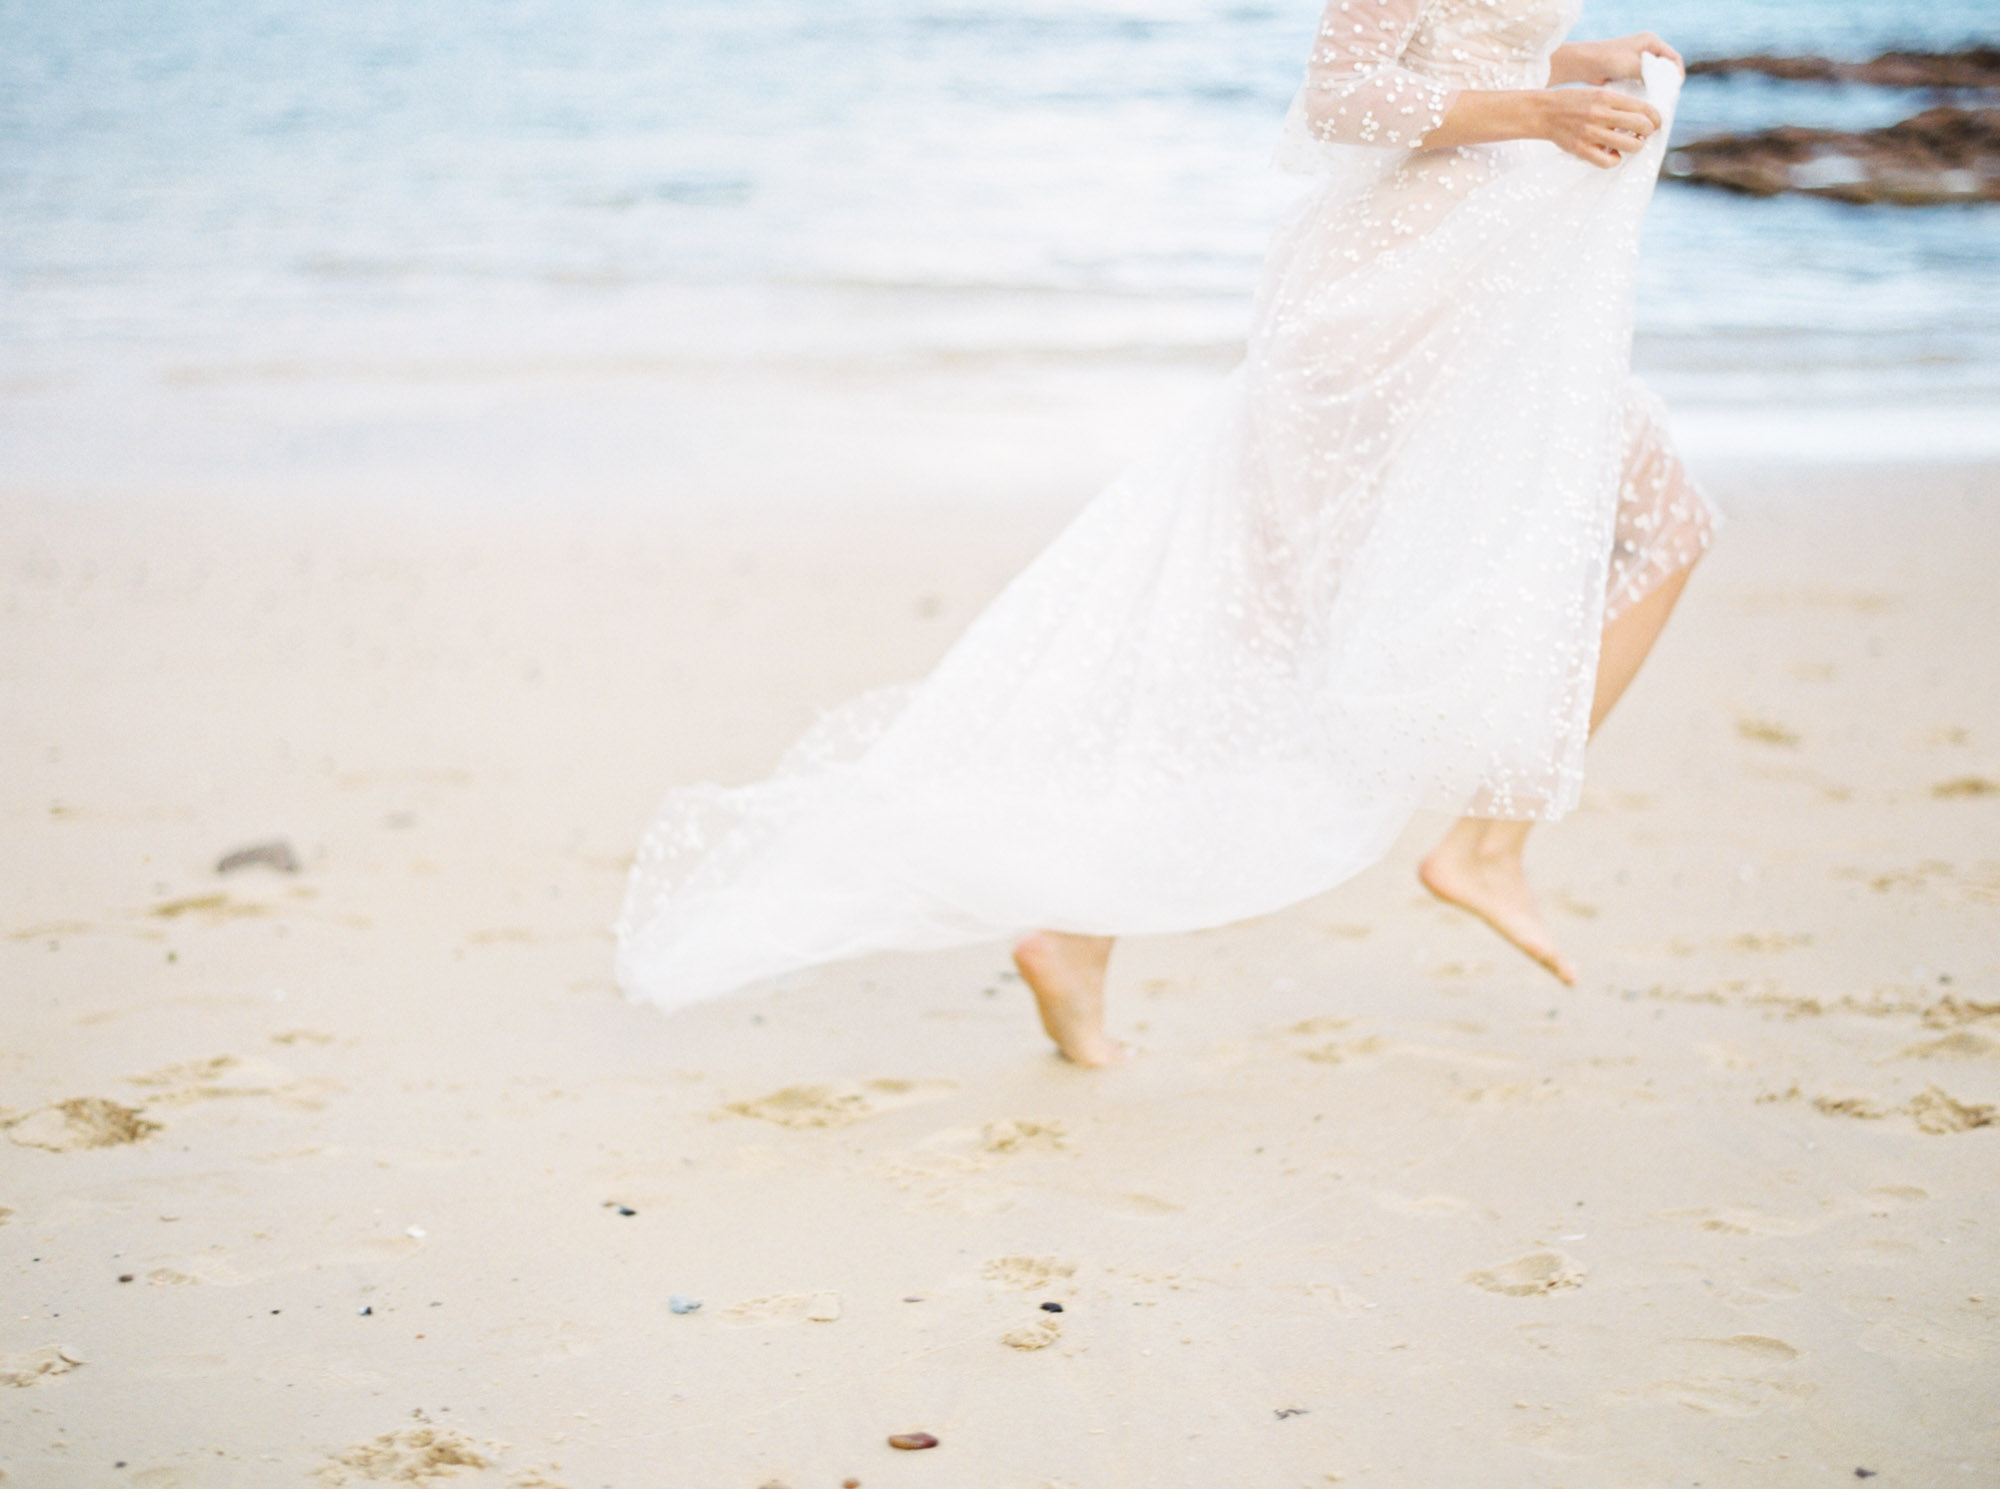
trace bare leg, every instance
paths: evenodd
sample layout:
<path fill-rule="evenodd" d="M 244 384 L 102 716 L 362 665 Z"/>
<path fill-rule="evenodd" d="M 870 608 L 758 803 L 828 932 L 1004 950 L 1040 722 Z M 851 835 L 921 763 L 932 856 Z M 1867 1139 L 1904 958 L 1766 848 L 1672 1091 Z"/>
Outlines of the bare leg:
<path fill-rule="evenodd" d="M 1575 982 L 1576 968 L 1555 944 L 1526 879 L 1522 855 L 1532 823 L 1468 817 L 1461 819 L 1423 862 L 1419 878 L 1435 895 L 1476 915 L 1566 983 Z M 1104 1032 L 1104 986 L 1113 939 L 1042 930 L 1026 937 L 1014 948 L 1014 963 L 1034 994 L 1043 1027 L 1065 1058 L 1084 1066 L 1104 1066 L 1124 1058 L 1125 1051 Z M 1593 733 L 1636 676 L 1684 588 L 1689 570 L 1683 570 L 1666 580 L 1607 627 L 1602 638 L 1590 725 Z"/>
<path fill-rule="evenodd" d="M 1083 1066 L 1105 1066 L 1124 1058 L 1124 1050 L 1104 1033 L 1104 985 L 1113 939 L 1042 930 L 1025 937 L 1014 949 L 1014 962 L 1034 994 L 1043 1027 L 1066 1059 Z"/>
<path fill-rule="evenodd" d="M 1467 817 L 1460 819 L 1420 865 L 1419 878 L 1434 895 L 1476 915 L 1568 985 L 1577 980 L 1574 964 L 1557 947 L 1528 884 L 1522 856 L 1532 823 Z M 1686 583 L 1689 571 L 1685 568 L 1664 581 L 1604 629 L 1589 725 L 1593 733 L 1627 688 L 1653 646 Z"/>
<path fill-rule="evenodd" d="M 1592 735 L 1625 692 L 1661 633 L 1693 570 L 1689 565 L 1664 580 L 1607 626 L 1602 634 L 1590 724 Z"/>

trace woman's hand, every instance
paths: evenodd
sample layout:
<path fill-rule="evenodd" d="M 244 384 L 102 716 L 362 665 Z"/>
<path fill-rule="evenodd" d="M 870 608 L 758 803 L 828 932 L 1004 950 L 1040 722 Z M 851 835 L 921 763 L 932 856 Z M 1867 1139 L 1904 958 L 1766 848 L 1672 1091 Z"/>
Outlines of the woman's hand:
<path fill-rule="evenodd" d="M 1577 83 L 1601 86 L 1614 81 L 1639 79 L 1642 75 L 1642 59 L 1648 55 L 1660 56 L 1685 70 L 1684 60 L 1677 51 L 1654 34 L 1647 32 L 1604 41 L 1573 43 L 1558 48 L 1551 60 L 1550 86 Z"/>
<path fill-rule="evenodd" d="M 1538 135 L 1590 164 L 1605 168 L 1617 167 L 1626 155 L 1637 152 L 1662 123 L 1659 113 L 1642 99 L 1606 89 L 1553 88 L 1537 94 Z"/>
<path fill-rule="evenodd" d="M 1458 94 L 1443 122 L 1421 140 L 1425 148 L 1447 148 L 1523 138 L 1544 139 L 1595 166 L 1610 168 L 1641 148 L 1663 122 L 1654 107 L 1628 94 L 1605 89 L 1607 83 L 1641 78 L 1644 56 L 1659 56 L 1685 69 L 1680 53 L 1650 32 L 1605 41 L 1576 43 L 1560 47 L 1553 55 L 1548 89 L 1521 91 L 1464 90 Z"/>

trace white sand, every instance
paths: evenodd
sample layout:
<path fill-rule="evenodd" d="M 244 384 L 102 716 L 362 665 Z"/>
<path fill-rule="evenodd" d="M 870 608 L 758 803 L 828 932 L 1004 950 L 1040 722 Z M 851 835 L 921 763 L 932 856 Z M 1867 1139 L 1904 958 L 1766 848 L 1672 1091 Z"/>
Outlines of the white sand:
<path fill-rule="evenodd" d="M 612 505 L 549 517 L 517 504 L 483 517 L 262 501 L 7 496 L 0 918 L 9 1014 L 0 1042 L 1 1461 L 9 1487 L 438 1483 L 536 1489 L 908 1486 L 1675 1485 L 1992 1485 L 2000 1471 L 2000 1125 L 1978 1126 L 2000 1101 L 2000 688 L 1995 688 L 2000 469 L 1734 470 L 1715 481 L 1737 517 L 1596 755 L 1587 809 L 1539 839 L 1533 864 L 1586 978 L 1567 992 L 1413 886 L 1420 835 L 1337 894 L 1252 925 L 1128 944 L 1114 965 L 1114 1027 L 1147 1050 L 1129 1068 L 1086 1074 L 1052 1057 L 998 948 L 849 965 L 671 1018 L 617 1000 L 606 933 L 636 830 L 669 783 L 760 774 L 819 705 L 923 669 L 1118 452 L 1102 450 L 1029 506 L 721 525 Z M 1002 483 L 940 444 L 882 485 L 974 497 Z M 214 874 L 220 852 L 273 835 L 296 844 L 304 871 Z M 785 485 L 815 458 L 793 445 L 741 480 Z M 898 1454 L 885 1436 L 922 1429 L 939 1449 Z M 982 425 L 993 450 L 1031 426 Z"/>

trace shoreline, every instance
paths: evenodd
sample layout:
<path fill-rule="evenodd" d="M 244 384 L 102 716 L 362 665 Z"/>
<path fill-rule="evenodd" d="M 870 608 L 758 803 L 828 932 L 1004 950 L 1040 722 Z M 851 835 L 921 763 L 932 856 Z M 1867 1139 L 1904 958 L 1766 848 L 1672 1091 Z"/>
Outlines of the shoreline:
<path fill-rule="evenodd" d="M 1220 391 L 1230 366 L 1207 358 L 1050 362 L 1032 358 L 900 365 L 727 365 L 611 375 L 511 371 L 494 363 L 491 376 L 364 381 L 345 376 L 215 379 L 83 401 L 75 391 L 38 398 L 16 393 L 0 406 L 9 506 L 26 513 L 39 501 L 224 503 L 247 514 L 377 505 L 443 524 L 526 518 L 543 509 L 603 515 L 643 512 L 670 523 L 840 522 L 848 513 L 957 511 L 996 515 L 1071 510 L 1161 441 L 1184 415 Z M 1791 466 L 1983 463 L 2000 460 L 2000 394 L 1767 401 L 1687 397 L 1678 370 L 1639 371 L 1669 399 L 1674 437 L 1698 475 Z M 103 427 L 105 407 L 119 410 L 116 433 Z"/>

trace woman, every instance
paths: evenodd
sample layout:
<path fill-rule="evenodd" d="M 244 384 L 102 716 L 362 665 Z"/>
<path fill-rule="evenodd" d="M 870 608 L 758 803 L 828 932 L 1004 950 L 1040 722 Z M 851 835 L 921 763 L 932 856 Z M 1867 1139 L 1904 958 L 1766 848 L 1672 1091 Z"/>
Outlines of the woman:
<path fill-rule="evenodd" d="M 1566 982 L 1576 975 L 1540 919 L 1521 862 L 1529 827 L 1576 804 L 1584 742 L 1641 665 L 1714 525 L 1629 370 L 1632 263 L 1680 78 L 1678 55 L 1652 35 L 1559 47 L 1576 0 L 1332 0 L 1286 128 L 1283 162 L 1324 177 L 1278 236 L 1260 282 L 1246 360 L 1182 441 L 1115 481 L 996 599 L 923 684 L 869 695 L 829 714 L 763 784 L 675 791 L 644 837 L 620 925 L 619 980 L 629 995 L 673 1007 L 798 967 L 885 948 L 919 949 L 1025 934 L 1014 953 L 1050 1036 L 1071 1061 L 1098 1066 L 1120 1057 L 1104 1026 L 1103 986 L 1113 935 L 1194 929 L 1268 912 L 1326 890 L 1376 860 L 1420 806 L 1463 814 L 1421 869 L 1430 890 L 1480 917 Z"/>

